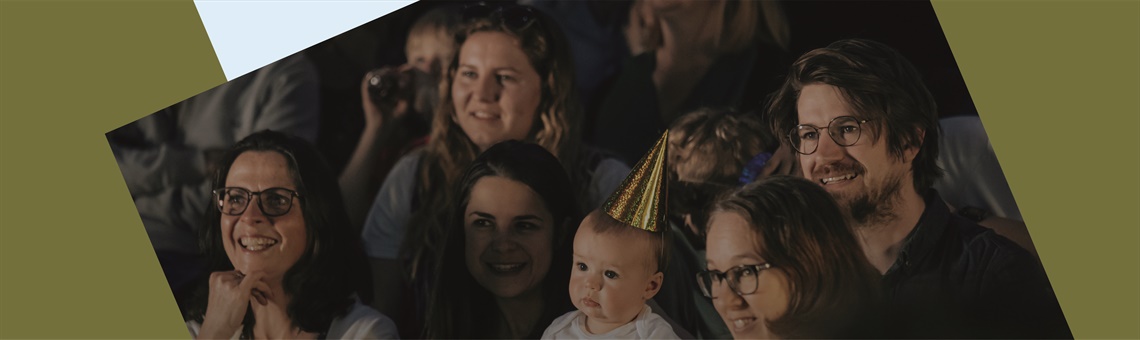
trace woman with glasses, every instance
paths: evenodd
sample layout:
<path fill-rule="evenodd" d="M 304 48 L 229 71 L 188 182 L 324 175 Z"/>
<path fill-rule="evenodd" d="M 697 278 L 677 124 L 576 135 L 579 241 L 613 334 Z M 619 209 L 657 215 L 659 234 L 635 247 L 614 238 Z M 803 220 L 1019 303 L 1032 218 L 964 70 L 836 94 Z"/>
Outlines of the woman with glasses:
<path fill-rule="evenodd" d="M 463 9 L 464 26 L 456 37 L 457 53 L 450 62 L 441 85 L 442 101 L 436 111 L 428 145 L 402 158 L 386 178 L 365 222 L 363 238 L 375 274 L 377 307 L 388 313 L 399 313 L 401 328 L 417 327 L 414 322 L 405 327 L 405 320 L 420 318 L 427 306 L 414 298 L 429 289 L 431 279 L 425 278 L 431 254 L 442 252 L 438 239 L 445 228 L 439 216 L 444 215 L 444 208 L 456 198 L 452 189 L 464 169 L 482 152 L 502 140 L 520 140 L 538 144 L 555 156 L 569 175 L 579 206 L 590 208 L 599 206 L 630 170 L 622 163 L 589 151 L 581 145 L 578 126 L 581 115 L 574 88 L 574 74 L 568 44 L 560 30 L 551 19 L 529 7 L 516 5 L 492 6 L 477 4 Z"/>
<path fill-rule="evenodd" d="M 707 270 L 698 273 L 697 280 L 703 294 L 709 297 L 734 338 L 847 338 L 874 337 L 877 326 L 878 273 L 867 261 L 851 230 L 847 226 L 837 205 L 827 192 L 815 184 L 799 178 L 776 176 L 753 183 L 729 193 L 716 202 L 710 217 L 707 241 Z"/>
<path fill-rule="evenodd" d="M 312 146 L 299 138 L 272 131 L 262 131 L 245 138 L 228 151 L 214 177 L 213 208 L 207 211 L 208 223 L 202 230 L 200 239 L 211 273 L 188 313 L 188 325 L 194 338 L 392 338 L 397 336 L 394 322 L 361 303 L 356 293 L 368 291 L 367 268 L 358 237 L 350 231 L 334 174 Z"/>
<path fill-rule="evenodd" d="M 425 333 L 417 337 L 436 338 L 537 338 L 556 317 L 573 309 L 566 289 L 571 273 L 564 268 L 571 263 L 572 240 L 578 226 L 579 216 L 570 182 L 558 160 L 540 145 L 508 140 L 491 147 L 472 163 L 460 180 L 456 192 L 460 200 L 449 209 L 447 229 L 441 241 L 441 253 L 434 267 L 436 283 L 431 291 Z"/>

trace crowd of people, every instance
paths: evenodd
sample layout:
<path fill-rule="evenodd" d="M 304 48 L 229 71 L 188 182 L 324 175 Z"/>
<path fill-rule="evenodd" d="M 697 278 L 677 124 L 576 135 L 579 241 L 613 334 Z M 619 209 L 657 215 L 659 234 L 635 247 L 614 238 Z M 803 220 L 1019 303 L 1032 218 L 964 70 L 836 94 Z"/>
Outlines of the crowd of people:
<path fill-rule="evenodd" d="M 920 68 L 895 46 L 856 35 L 797 50 L 796 30 L 810 11 L 796 2 L 647 0 L 588 2 L 535 0 L 524 2 L 421 2 L 413 5 L 415 22 L 400 22 L 407 44 L 379 46 L 405 52 L 404 61 L 339 77 L 321 62 L 321 44 L 109 133 L 108 139 L 193 337 L 208 338 L 1072 338 L 1068 326 L 976 116 L 948 113 L 941 101 L 960 111 L 970 99 L 929 78 L 946 70 Z M 358 117 L 363 123 L 350 133 L 329 129 L 335 115 Z"/>

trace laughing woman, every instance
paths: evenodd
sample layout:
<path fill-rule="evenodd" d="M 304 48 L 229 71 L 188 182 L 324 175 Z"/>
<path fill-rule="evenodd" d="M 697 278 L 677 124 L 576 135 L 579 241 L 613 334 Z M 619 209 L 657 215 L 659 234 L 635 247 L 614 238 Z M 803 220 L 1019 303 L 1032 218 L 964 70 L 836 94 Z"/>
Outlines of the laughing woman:
<path fill-rule="evenodd" d="M 351 232 L 333 173 L 313 147 L 301 139 L 272 131 L 263 131 L 245 138 L 229 150 L 214 178 L 214 209 L 208 210 L 208 225 L 202 230 L 200 242 L 208 259 L 211 275 L 188 314 L 188 327 L 195 338 L 241 338 L 245 339 L 284 338 L 397 338 L 394 322 L 360 302 L 356 293 L 367 288 L 367 269 L 359 238 Z"/>

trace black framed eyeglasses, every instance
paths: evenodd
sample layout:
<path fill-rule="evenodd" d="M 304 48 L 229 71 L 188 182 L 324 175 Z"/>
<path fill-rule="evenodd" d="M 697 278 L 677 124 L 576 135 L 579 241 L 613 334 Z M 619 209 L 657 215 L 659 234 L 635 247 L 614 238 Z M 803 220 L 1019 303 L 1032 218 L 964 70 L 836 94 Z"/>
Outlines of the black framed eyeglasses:
<path fill-rule="evenodd" d="M 761 271 L 773 267 L 767 263 L 753 265 L 743 265 L 732 268 L 726 272 L 722 272 L 717 270 L 706 270 L 698 272 L 696 276 L 699 288 L 704 296 L 711 298 L 716 298 L 715 292 L 714 288 L 722 284 L 727 281 L 730 288 L 736 294 L 741 296 L 755 293 L 758 287 L 758 277 Z"/>
<path fill-rule="evenodd" d="M 514 30 L 521 30 L 530 26 L 537 19 L 537 13 L 532 7 L 514 4 L 507 2 L 479 2 L 474 4 L 470 4 L 463 7 L 462 14 L 463 20 L 466 22 L 477 19 L 487 18 L 493 21 L 497 21 Z"/>
<path fill-rule="evenodd" d="M 827 131 L 833 141 L 838 145 L 845 147 L 854 145 L 860 139 L 862 130 L 862 124 L 871 120 L 869 119 L 860 119 L 850 116 L 841 116 L 833 119 L 829 122 L 828 126 L 822 129 Z M 812 154 L 818 149 L 820 134 L 820 128 L 810 125 L 800 124 L 793 128 L 789 133 L 787 137 L 792 146 L 798 153 L 806 155 Z"/>
<path fill-rule="evenodd" d="M 300 198 L 296 191 L 284 188 L 272 188 L 257 192 L 252 192 L 244 188 L 230 187 L 214 189 L 213 194 L 217 207 L 221 213 L 228 215 L 242 215 L 246 210 L 253 196 L 259 196 L 258 205 L 263 215 L 270 217 L 282 216 L 288 213 L 291 209 L 294 197 Z"/>

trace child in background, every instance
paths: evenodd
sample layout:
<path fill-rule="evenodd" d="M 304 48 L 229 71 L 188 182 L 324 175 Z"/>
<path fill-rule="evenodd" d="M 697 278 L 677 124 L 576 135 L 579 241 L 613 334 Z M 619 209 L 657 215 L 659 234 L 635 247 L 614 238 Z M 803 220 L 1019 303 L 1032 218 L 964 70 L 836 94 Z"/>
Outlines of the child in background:
<path fill-rule="evenodd" d="M 373 70 L 364 75 L 361 85 L 361 95 L 365 121 L 363 131 L 350 159 L 340 177 L 339 182 L 351 223 L 358 228 L 363 224 L 374 199 L 383 181 L 398 159 L 408 152 L 425 144 L 436 103 L 440 101 L 439 84 L 447 62 L 451 60 L 456 50 L 454 36 L 462 23 L 457 9 L 447 5 L 434 8 L 417 19 L 410 29 L 405 50 L 408 63 L 398 66 L 391 66 Z M 391 308 L 390 313 L 398 311 Z"/>
<path fill-rule="evenodd" d="M 569 292 L 571 301 L 578 310 L 559 317 L 544 332 L 542 339 L 586 339 L 590 338 L 655 339 L 679 339 L 669 322 L 653 312 L 647 303 L 661 289 L 668 258 L 669 239 L 666 232 L 668 227 L 663 219 L 664 209 L 659 209 L 660 201 L 666 194 L 663 178 L 667 132 L 652 150 L 634 168 L 630 174 L 603 206 L 586 217 L 575 234 Z"/>
<path fill-rule="evenodd" d="M 675 224 L 681 226 L 690 244 L 699 250 L 704 248 L 704 237 L 709 207 L 717 195 L 729 189 L 747 184 L 757 179 L 760 171 L 778 145 L 778 141 L 755 114 L 747 113 L 737 113 L 729 110 L 703 108 L 689 113 L 677 119 L 670 128 L 668 155 L 670 179 L 669 214 Z"/>

